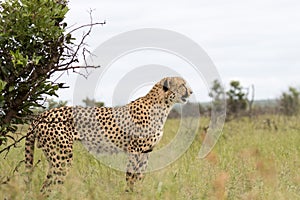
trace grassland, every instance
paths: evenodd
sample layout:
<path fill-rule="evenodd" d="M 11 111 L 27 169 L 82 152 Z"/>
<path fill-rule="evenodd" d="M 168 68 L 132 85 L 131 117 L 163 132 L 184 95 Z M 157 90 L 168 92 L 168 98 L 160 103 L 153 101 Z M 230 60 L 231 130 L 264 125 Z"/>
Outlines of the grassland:
<path fill-rule="evenodd" d="M 171 199 L 273 199 L 300 199 L 300 127 L 299 118 L 289 118 L 278 116 L 262 116 L 251 120 L 247 118 L 237 120 L 226 123 L 223 130 L 223 134 L 214 149 L 204 160 L 197 157 L 203 137 L 203 129 L 200 128 L 192 145 L 182 157 L 170 165 L 158 171 L 148 173 L 143 181 L 133 193 L 124 193 L 126 186 L 124 173 L 104 166 L 85 150 L 80 143 L 75 143 L 75 150 L 74 163 L 65 183 L 57 192 L 53 192 L 49 199 Z M 4 160 L 4 154 L 1 155 L 0 170 L 0 181 L 6 180 L 6 177 L 11 177 L 7 183 L 0 185 L 0 199 L 43 199 L 39 191 L 45 176 L 48 165 L 40 150 L 36 148 L 35 161 L 42 160 L 35 167 L 32 184 L 27 187 L 24 183 L 24 164 L 22 163 L 17 171 L 13 170 L 24 157 L 23 142 L 19 148 L 12 149 Z M 160 145 L 162 146 L 170 141 L 175 136 L 179 122 L 173 119 L 167 121 L 165 128 L 165 135 Z M 208 125 L 208 119 L 201 119 L 201 127 Z M 269 119 L 269 125 L 264 122 Z"/>

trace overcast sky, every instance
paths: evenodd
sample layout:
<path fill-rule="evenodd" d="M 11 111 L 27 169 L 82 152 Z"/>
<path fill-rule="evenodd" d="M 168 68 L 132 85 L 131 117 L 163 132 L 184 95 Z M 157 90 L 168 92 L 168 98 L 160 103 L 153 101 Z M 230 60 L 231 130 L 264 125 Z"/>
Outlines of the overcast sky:
<path fill-rule="evenodd" d="M 226 87 L 231 80 L 239 80 L 243 86 L 255 85 L 255 93 L 256 99 L 269 99 L 276 98 L 289 86 L 300 87 L 300 0 L 254 0 L 250 1 L 238 0 L 189 0 L 185 1 L 171 0 L 154 0 L 150 1 L 134 0 L 84 0 L 70 0 L 69 5 L 70 10 L 67 16 L 68 25 L 78 26 L 89 22 L 88 10 L 93 9 L 93 20 L 100 22 L 105 20 L 107 25 L 95 27 L 87 41 L 90 50 L 94 50 L 103 42 L 114 36 L 124 32 L 142 28 L 160 28 L 175 31 L 184 35 L 199 44 L 213 61 Z M 72 102 L 72 93 L 76 76 L 63 77 L 71 87 L 59 93 L 60 98 Z M 202 101 L 208 101 L 206 90 L 201 95 Z M 80 37 L 83 33 L 79 31 L 75 36 Z"/>

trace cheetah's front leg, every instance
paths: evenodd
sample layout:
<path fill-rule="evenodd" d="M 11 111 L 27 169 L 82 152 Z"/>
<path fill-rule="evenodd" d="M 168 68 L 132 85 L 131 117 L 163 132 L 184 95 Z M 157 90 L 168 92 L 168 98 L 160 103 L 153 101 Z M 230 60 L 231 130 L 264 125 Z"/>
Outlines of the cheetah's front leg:
<path fill-rule="evenodd" d="M 144 175 L 143 174 L 145 171 L 147 167 L 149 155 L 149 153 L 131 153 L 133 154 L 129 154 L 129 161 L 127 165 L 126 178 L 127 185 L 129 189 L 129 191 L 133 191 L 133 188 L 136 181 L 142 180 Z"/>

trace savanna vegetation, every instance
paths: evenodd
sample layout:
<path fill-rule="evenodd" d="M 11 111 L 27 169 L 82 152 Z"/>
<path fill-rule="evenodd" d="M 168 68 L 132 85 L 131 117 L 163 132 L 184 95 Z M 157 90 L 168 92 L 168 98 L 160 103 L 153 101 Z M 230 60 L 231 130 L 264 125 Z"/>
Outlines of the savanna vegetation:
<path fill-rule="evenodd" d="M 110 168 L 104 165 L 87 152 L 85 148 L 79 143 L 75 144 L 74 164 L 65 184 L 52 194 L 48 199 L 283 199 L 300 199 L 300 137 L 299 133 L 300 127 L 297 117 L 273 116 L 265 115 L 254 119 L 242 118 L 225 123 L 222 135 L 212 152 L 204 159 L 198 159 L 198 155 L 205 132 L 202 128 L 208 125 L 209 119 L 201 119 L 201 125 L 193 143 L 183 156 L 168 166 L 160 170 L 148 173 L 142 183 L 137 187 L 137 191 L 132 193 L 124 193 L 126 186 L 124 173 Z M 0 166 L 1 176 L 0 199 L 43 199 L 39 191 L 46 174 L 47 162 L 39 149 L 35 152 L 35 166 L 32 184 L 28 187 L 24 182 L 24 166 L 20 161 L 24 159 L 23 142 L 7 154 L 1 154 L 1 161 Z M 178 119 L 169 119 L 166 124 L 164 137 L 160 144 L 162 146 L 170 142 L 176 133 L 178 126 Z"/>

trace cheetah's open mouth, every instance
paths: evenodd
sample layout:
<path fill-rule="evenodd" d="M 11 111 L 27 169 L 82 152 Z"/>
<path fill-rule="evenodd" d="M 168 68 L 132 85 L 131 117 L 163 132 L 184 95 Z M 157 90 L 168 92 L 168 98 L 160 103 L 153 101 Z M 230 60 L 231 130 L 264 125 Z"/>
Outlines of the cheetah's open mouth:
<path fill-rule="evenodd" d="M 187 98 L 189 97 L 189 94 L 187 92 L 181 97 L 181 101 L 185 103 Z"/>
<path fill-rule="evenodd" d="M 188 93 L 186 91 L 185 96 L 184 94 L 181 98 L 182 102 L 186 103 L 184 102 L 186 102 L 188 97 L 189 97 Z"/>

